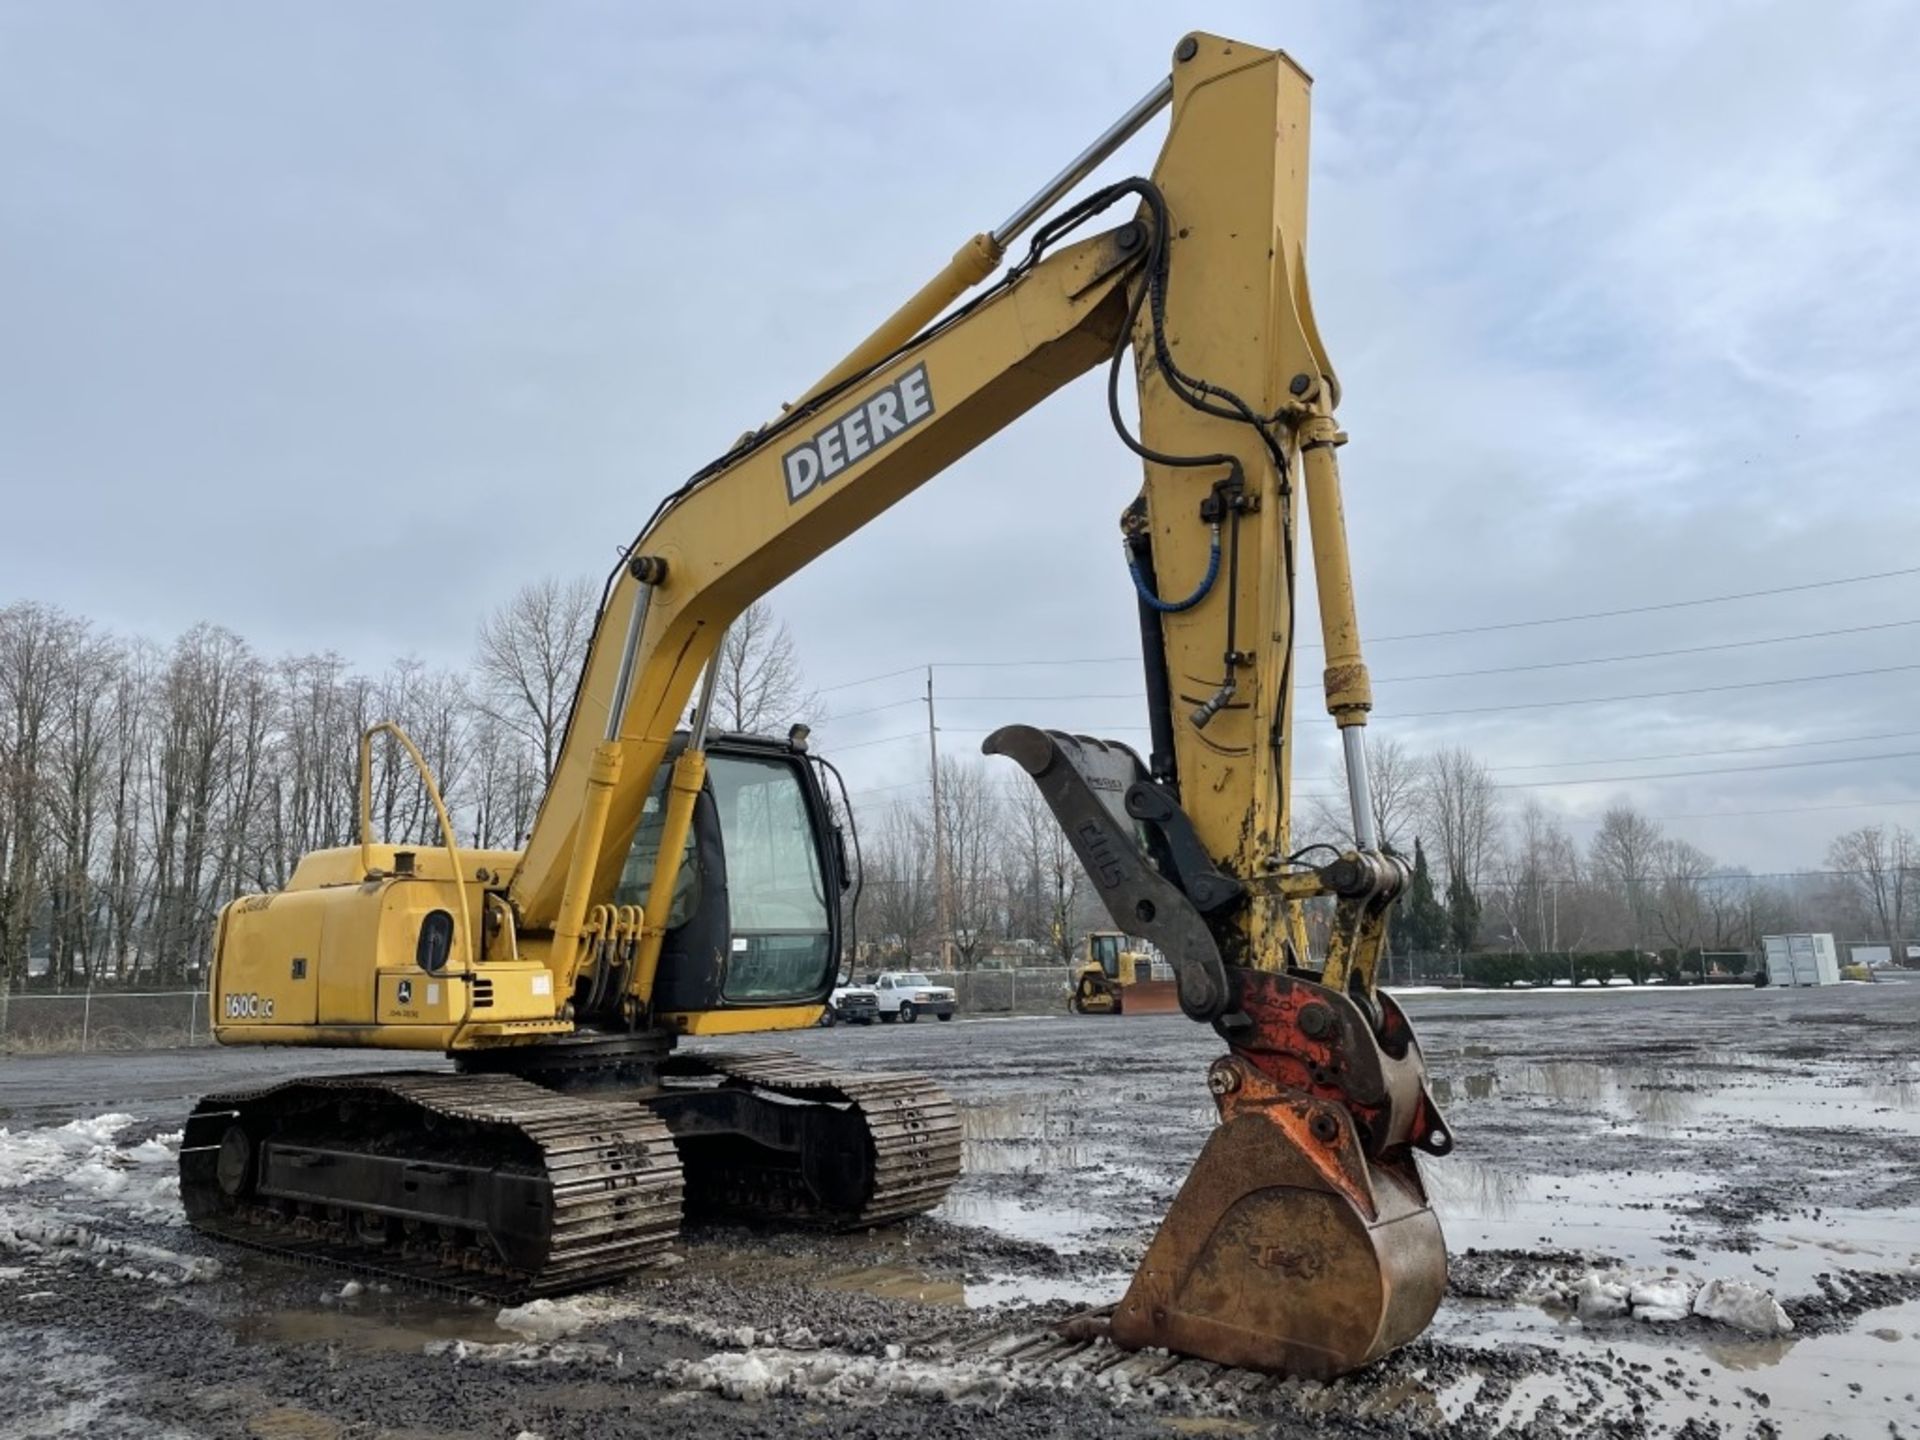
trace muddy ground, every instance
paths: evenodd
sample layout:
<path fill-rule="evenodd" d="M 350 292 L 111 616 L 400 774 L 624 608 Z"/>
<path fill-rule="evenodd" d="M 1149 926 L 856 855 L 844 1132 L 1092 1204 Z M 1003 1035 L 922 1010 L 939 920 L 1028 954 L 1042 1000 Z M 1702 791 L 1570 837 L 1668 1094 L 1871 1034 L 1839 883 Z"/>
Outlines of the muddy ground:
<path fill-rule="evenodd" d="M 1061 1315 L 1116 1296 L 1212 1124 L 1203 1074 L 1219 1043 L 1179 1017 L 1012 1020 L 809 1032 L 778 1043 L 832 1063 L 927 1070 L 949 1086 L 966 1109 L 966 1174 L 939 1213 L 876 1234 L 837 1237 L 696 1227 L 666 1268 L 583 1300 L 508 1312 L 347 1285 L 342 1277 L 217 1248 L 184 1228 L 170 1179 L 180 1117 L 194 1092 L 316 1067 L 366 1068 L 365 1057 L 204 1051 L 0 1061 L 0 1436 L 500 1437 L 708 1436 L 1381 1435 L 1920 1436 L 1920 982 L 1810 990 L 1408 995 L 1459 1149 L 1426 1169 L 1454 1256 L 1450 1294 L 1426 1338 L 1366 1372 L 1329 1385 L 1274 1380 L 1048 1339 Z M 1574 1296 L 1691 1292 L 1712 1279 L 1747 1281 L 1776 1296 L 1794 1329 L 1767 1337 L 1707 1319 L 1579 1318 Z"/>

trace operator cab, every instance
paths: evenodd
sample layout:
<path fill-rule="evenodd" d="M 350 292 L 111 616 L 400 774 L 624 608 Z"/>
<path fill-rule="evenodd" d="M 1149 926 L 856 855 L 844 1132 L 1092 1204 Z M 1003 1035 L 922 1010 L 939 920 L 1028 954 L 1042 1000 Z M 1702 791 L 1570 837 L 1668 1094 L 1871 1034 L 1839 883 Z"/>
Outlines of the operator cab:
<path fill-rule="evenodd" d="M 822 763 L 809 756 L 802 742 L 747 735 L 708 736 L 706 778 L 697 800 L 670 908 L 653 995 L 656 1013 L 818 1004 L 831 994 L 841 952 L 841 894 L 851 887 L 845 840 L 821 781 Z M 670 764 L 687 743 L 685 733 L 677 734 L 645 803 L 614 901 L 646 906 L 664 824 Z"/>
<path fill-rule="evenodd" d="M 1108 933 L 1094 935 L 1091 940 L 1092 956 L 1109 979 L 1118 979 L 1120 974 L 1120 935 Z"/>

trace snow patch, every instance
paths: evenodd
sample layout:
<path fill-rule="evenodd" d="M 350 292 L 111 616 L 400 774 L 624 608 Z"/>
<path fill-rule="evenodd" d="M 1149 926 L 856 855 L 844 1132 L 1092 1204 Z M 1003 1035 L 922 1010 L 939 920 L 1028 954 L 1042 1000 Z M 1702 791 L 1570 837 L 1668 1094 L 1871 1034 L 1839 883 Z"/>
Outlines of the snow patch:
<path fill-rule="evenodd" d="M 1757 1335 L 1774 1335 L 1792 1332 L 1794 1323 L 1771 1293 L 1747 1282 L 1714 1279 L 1708 1282 L 1694 1299 L 1693 1314 Z"/>
<path fill-rule="evenodd" d="M 112 1113 L 76 1120 L 61 1126 L 12 1131 L 0 1126 L 0 1189 L 15 1190 L 42 1183 L 59 1184 L 138 1215 L 173 1220 L 181 1218 L 177 1169 L 179 1133 L 147 1139 L 128 1148 L 115 1145 L 115 1136 L 137 1122 L 131 1115 Z"/>
<path fill-rule="evenodd" d="M 1614 1318 L 1628 1314 L 1631 1307 L 1628 1286 L 1623 1283 L 1607 1280 L 1596 1273 L 1589 1273 L 1574 1284 L 1570 1293 L 1577 1315 L 1583 1320 Z"/>
<path fill-rule="evenodd" d="M 1673 1323 L 1695 1317 L 1760 1336 L 1791 1332 L 1793 1323 L 1771 1292 L 1748 1282 L 1716 1278 L 1701 1284 L 1672 1272 L 1610 1270 L 1589 1272 L 1575 1279 L 1553 1282 L 1540 1298 L 1571 1307 L 1583 1322 L 1627 1317 L 1646 1323 Z"/>
<path fill-rule="evenodd" d="M 596 1313 L 596 1308 L 582 1297 L 563 1300 L 539 1298 L 519 1306 L 500 1309 L 495 1319 L 496 1324 L 531 1341 L 553 1342 L 572 1334 L 599 1319 L 609 1318 Z"/>
<path fill-rule="evenodd" d="M 759 1401 L 781 1395 L 859 1406 L 874 1406 L 899 1398 L 918 1398 L 997 1409 L 1018 1393 L 1083 1394 L 1115 1408 L 1164 1400 L 1193 1415 L 1232 1415 L 1233 1403 L 1209 1391 L 1167 1381 L 1115 1363 L 1120 1358 L 1109 1342 L 1101 1341 L 1082 1354 L 1041 1367 L 1003 1359 L 910 1358 L 899 1345 L 887 1345 L 879 1357 L 826 1350 L 804 1352 L 775 1348 L 716 1353 L 700 1360 L 675 1360 L 654 1373 L 655 1381 L 678 1388 L 711 1392 L 738 1401 Z"/>
<path fill-rule="evenodd" d="M 222 1272 L 218 1261 L 192 1256 L 131 1240 L 107 1237 L 83 1225 L 0 1210 L 0 1251 L 90 1265 L 116 1277 L 170 1287 L 213 1280 Z"/>
<path fill-rule="evenodd" d="M 483 1343 L 460 1340 L 441 1340 L 427 1343 L 422 1350 L 426 1355 L 450 1358 L 456 1364 L 474 1363 L 502 1365 L 513 1368 L 533 1368 L 548 1365 L 623 1365 L 623 1355 L 609 1345 L 574 1343 L 542 1344 L 529 1342 Z"/>
<path fill-rule="evenodd" d="M 1643 1322 L 1669 1323 L 1686 1319 L 1692 1310 L 1693 1289 L 1686 1281 L 1676 1277 L 1666 1276 L 1630 1285 L 1628 1296 L 1634 1318 Z"/>

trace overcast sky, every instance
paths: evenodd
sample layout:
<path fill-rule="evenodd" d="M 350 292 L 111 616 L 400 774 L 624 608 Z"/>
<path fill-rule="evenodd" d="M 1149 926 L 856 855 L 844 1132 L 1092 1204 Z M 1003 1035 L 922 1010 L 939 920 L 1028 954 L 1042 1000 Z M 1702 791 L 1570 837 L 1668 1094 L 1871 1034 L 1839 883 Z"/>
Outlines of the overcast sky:
<path fill-rule="evenodd" d="M 604 570 L 664 490 L 800 391 L 976 231 L 992 225 L 1157 80 L 1186 23 L 1289 50 L 1315 77 L 1311 262 L 1316 310 L 1346 387 L 1344 471 L 1364 630 L 1381 638 L 1696 599 L 1920 567 L 1920 98 L 1920 8 L 1901 3 L 1642 5 L 1044 5 L 122 4 L 0 2 L 0 600 L 37 599 L 161 640 L 204 618 L 235 628 L 267 653 L 334 649 L 373 669 L 402 654 L 463 664 L 481 615 L 531 578 Z M 1608 801 L 1626 796 L 1726 862 L 1770 870 L 1818 865 L 1831 833 L 1869 820 L 1920 822 L 1920 668 L 1920 583 L 1914 574 L 1630 616 L 1373 644 L 1380 730 L 1419 746 L 1469 744 L 1512 782 L 1609 777 L 1532 789 L 1584 838 Z M 1139 480 L 1084 380 L 774 594 L 829 712 L 818 736 L 875 808 L 925 773 L 917 676 L 844 684 L 924 662 L 1078 659 L 1102 663 L 942 670 L 943 746 L 972 751 L 985 728 L 1019 719 L 1142 740 L 1136 700 L 1137 687 L 1135 619 L 1113 521 Z M 1437 679 L 1401 678 L 1761 641 L 1676 657 Z M 1869 670 L 1854 678 L 1560 706 L 1541 704 Z M 1302 747 L 1302 790 L 1325 791 L 1331 732 Z M 1160 137 L 1152 129 L 1105 173 L 1145 170 Z"/>

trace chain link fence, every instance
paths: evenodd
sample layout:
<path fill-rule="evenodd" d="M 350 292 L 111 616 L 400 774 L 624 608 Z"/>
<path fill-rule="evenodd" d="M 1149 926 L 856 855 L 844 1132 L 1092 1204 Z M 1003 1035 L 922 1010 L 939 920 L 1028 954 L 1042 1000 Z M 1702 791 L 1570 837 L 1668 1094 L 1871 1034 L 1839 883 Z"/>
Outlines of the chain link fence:
<path fill-rule="evenodd" d="M 920 971 L 932 985 L 954 989 L 959 1014 L 1029 1015 L 1040 1014 L 1066 1014 L 1074 971 L 1066 965 L 1036 968 L 994 969 L 952 972 Z"/>
<path fill-rule="evenodd" d="M 211 1044 L 208 997 L 204 990 L 146 991 L 89 990 L 59 993 L 0 993 L 0 1053 L 22 1053 L 170 1048 Z"/>
<path fill-rule="evenodd" d="M 138 991 L 92 990 L 55 993 L 0 993 L 0 1053 L 18 1054 L 172 1048 L 212 1044 L 208 998 L 204 990 Z M 1065 1014 L 1073 973 L 1067 966 L 925 973 L 929 983 L 954 989 L 960 1014 L 1011 1015 Z"/>

